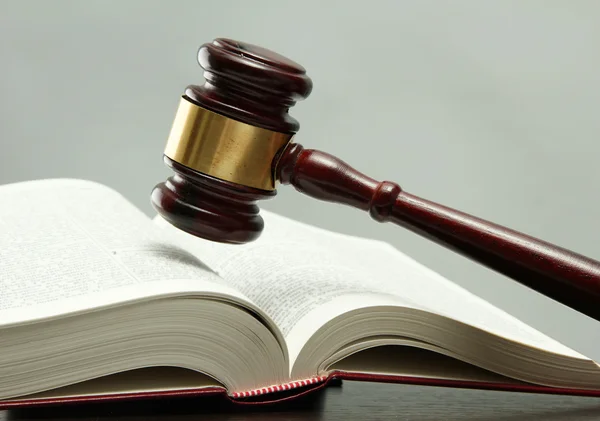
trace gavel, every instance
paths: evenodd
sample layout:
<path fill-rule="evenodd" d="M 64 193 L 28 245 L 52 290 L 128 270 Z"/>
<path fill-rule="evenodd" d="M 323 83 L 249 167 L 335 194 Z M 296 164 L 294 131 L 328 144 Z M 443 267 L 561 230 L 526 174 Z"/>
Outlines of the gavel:
<path fill-rule="evenodd" d="M 164 162 L 175 174 L 152 189 L 151 198 L 154 209 L 170 224 L 191 235 L 214 241 L 233 244 L 243 244 L 256 240 L 265 226 L 256 201 L 275 197 L 278 184 L 291 185 L 299 192 L 319 200 L 353 207 L 368 212 L 374 221 L 394 223 L 428 239 L 596 320 L 600 320 L 600 262 L 561 247 L 408 193 L 395 182 L 376 180 L 352 168 L 345 162 L 325 152 L 305 148 L 294 140 L 300 125 L 289 113 L 290 108 L 310 95 L 313 85 L 304 68 L 290 59 L 259 46 L 224 38 L 218 38 L 198 48 L 198 63 L 204 70 L 204 85 L 188 85 L 181 98 L 163 155 Z"/>

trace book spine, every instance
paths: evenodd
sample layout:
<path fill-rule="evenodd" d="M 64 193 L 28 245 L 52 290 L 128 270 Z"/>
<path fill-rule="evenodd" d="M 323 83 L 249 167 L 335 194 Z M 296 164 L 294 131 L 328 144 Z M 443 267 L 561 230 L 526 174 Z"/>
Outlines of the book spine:
<path fill-rule="evenodd" d="M 255 389 L 247 391 L 235 392 L 231 394 L 231 398 L 243 398 L 247 397 L 264 395 L 266 394 L 291 390 L 306 386 L 313 385 L 325 382 L 329 376 L 317 376 L 307 379 L 294 381 L 282 384 L 276 385 L 272 385 L 267 387 Z"/>

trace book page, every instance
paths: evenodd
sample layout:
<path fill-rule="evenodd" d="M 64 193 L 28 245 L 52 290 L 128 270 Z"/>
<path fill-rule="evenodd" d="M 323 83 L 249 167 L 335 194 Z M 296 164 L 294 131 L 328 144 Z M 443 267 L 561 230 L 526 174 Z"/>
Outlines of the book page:
<path fill-rule="evenodd" d="M 73 180 L 43 180 L 0 186 L 0 280 L 0 325 L 28 318 L 39 308 L 43 307 L 58 312 L 63 311 L 65 302 L 75 303 L 79 309 L 91 308 L 99 303 L 94 298 L 111 291 L 113 299 L 122 301 L 150 294 L 177 293 L 175 280 L 189 280 L 185 288 L 189 290 L 219 292 L 246 298 L 232 289 L 197 258 L 179 247 L 154 225 L 150 219 L 114 190 L 92 182 Z M 179 288 L 184 288 L 184 284 L 179 283 Z"/>
<path fill-rule="evenodd" d="M 180 232 L 181 245 L 209 264 L 213 269 L 267 312 L 280 327 L 286 337 L 291 355 L 295 355 L 302 343 L 324 323 L 348 311 L 374 305 L 393 305 L 417 308 L 448 317 L 510 339 L 545 349 L 578 357 L 584 357 L 523 323 L 405 255 L 386 243 L 334 233 L 285 218 L 269 212 L 261 211 L 265 224 L 264 232 L 256 241 L 243 245 L 228 245 L 202 240 Z M 156 218 L 154 223 L 168 230 L 174 230 L 163 220 Z"/>
<path fill-rule="evenodd" d="M 246 295 L 271 317 L 286 337 L 301 319 L 315 309 L 341 296 L 355 296 L 358 307 L 361 295 L 370 290 L 369 274 L 365 270 L 369 263 L 352 262 L 354 247 L 347 248 L 331 237 L 315 238 L 314 234 L 295 225 L 286 223 L 285 220 L 275 215 L 269 215 L 265 230 L 259 239 L 251 243 L 242 245 L 232 245 L 213 242 L 193 237 L 177 230 L 181 245 L 207 263 L 234 288 Z M 394 295 L 384 289 L 377 288 L 376 293 L 401 304 L 408 304 L 407 300 L 402 297 Z M 173 227 L 158 216 L 154 222 L 168 231 L 176 231 Z"/>

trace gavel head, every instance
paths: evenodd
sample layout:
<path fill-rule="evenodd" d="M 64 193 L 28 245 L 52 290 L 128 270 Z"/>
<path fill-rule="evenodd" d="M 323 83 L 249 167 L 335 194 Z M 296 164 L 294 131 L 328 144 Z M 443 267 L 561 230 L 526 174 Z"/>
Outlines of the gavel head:
<path fill-rule="evenodd" d="M 181 98 L 164 152 L 164 162 L 175 174 L 156 186 L 151 194 L 152 205 L 163 218 L 176 227 L 192 235 L 215 241 L 230 243 L 246 243 L 260 236 L 264 224 L 255 201 L 276 195 L 276 166 L 278 158 L 290 144 L 300 126 L 287 112 L 297 101 L 308 97 L 312 89 L 312 83 L 302 66 L 278 54 L 257 46 L 228 39 L 217 38 L 213 42 L 202 45 L 198 52 L 198 62 L 204 70 L 204 85 L 188 85 Z"/>

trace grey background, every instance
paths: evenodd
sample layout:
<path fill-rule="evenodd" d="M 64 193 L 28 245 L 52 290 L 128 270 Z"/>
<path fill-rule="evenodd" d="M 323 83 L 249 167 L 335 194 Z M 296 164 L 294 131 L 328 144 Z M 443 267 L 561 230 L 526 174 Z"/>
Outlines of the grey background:
<path fill-rule="evenodd" d="M 301 123 L 299 142 L 337 155 L 373 177 L 397 181 L 410 192 L 599 258 L 598 237 L 600 214 L 598 152 L 600 81 L 600 1 L 579 1 L 345 1 L 5 1 L 0 6 L 0 184 L 38 178 L 65 177 L 92 179 L 117 189 L 150 216 L 154 214 L 148 201 L 151 188 L 170 174 L 160 159 L 180 94 L 187 84 L 202 82 L 202 73 L 194 58 L 199 45 L 222 35 L 272 48 L 304 65 L 315 84 L 312 96 L 291 111 Z M 399 228 L 375 223 L 361 212 L 307 199 L 289 188 L 280 188 L 277 198 L 263 204 L 264 208 L 328 229 L 386 240 L 416 259 L 581 352 L 600 361 L 600 324 Z"/>

